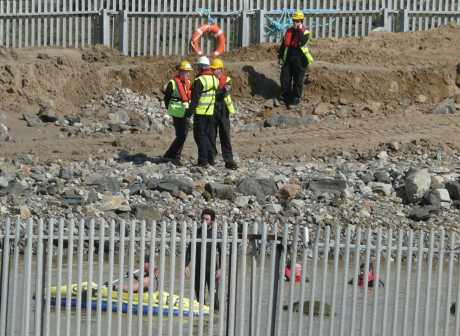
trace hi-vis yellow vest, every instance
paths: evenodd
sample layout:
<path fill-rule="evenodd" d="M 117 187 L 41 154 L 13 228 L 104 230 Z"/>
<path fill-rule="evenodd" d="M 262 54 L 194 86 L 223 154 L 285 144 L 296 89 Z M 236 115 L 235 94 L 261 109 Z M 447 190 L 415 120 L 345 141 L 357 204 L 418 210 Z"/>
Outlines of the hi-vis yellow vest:
<path fill-rule="evenodd" d="M 216 99 L 216 93 L 219 84 L 219 80 L 213 75 L 201 75 L 195 80 L 199 80 L 201 83 L 203 88 L 196 110 L 195 114 L 198 115 L 209 116 L 213 116 L 214 112 L 214 107 Z"/>
<path fill-rule="evenodd" d="M 308 47 L 305 45 L 301 47 L 300 48 L 302 52 L 305 56 L 309 65 L 313 63 L 313 57 L 310 52 Z M 289 48 L 286 47 L 284 50 L 283 59 L 282 57 L 283 65 L 286 61 L 287 57 Z M 309 35 L 311 31 L 305 30 L 303 34 L 305 35 Z"/>
<path fill-rule="evenodd" d="M 230 93 L 227 93 L 224 98 L 224 101 L 228 111 L 229 111 L 230 116 L 231 115 L 235 113 L 235 109 Z M 232 84 L 232 82 L 231 78 L 227 76 L 226 80 L 226 84 L 231 88 Z"/>
<path fill-rule="evenodd" d="M 173 92 L 171 101 L 170 102 L 168 108 L 168 114 L 173 117 L 180 118 L 184 118 L 185 114 L 185 111 L 188 107 L 189 103 L 187 102 L 182 102 L 176 82 L 173 78 L 169 83 L 172 83 Z"/>

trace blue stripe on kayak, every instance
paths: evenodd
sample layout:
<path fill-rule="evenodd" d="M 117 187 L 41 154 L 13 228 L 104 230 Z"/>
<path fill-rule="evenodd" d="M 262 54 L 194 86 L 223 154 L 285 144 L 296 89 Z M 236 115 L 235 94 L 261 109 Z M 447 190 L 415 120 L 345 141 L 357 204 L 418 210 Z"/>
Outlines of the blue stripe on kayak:
<path fill-rule="evenodd" d="M 107 311 L 109 308 L 108 302 L 105 300 L 101 300 L 101 311 Z M 118 312 L 118 301 L 112 301 L 112 312 Z M 150 307 L 143 304 L 142 315 L 148 315 L 149 313 Z M 128 313 L 129 309 L 127 303 L 122 303 L 121 311 L 124 313 Z M 96 300 L 91 300 L 91 310 L 97 310 L 98 304 Z M 138 304 L 132 304 L 132 313 L 138 315 Z M 67 303 L 67 298 L 61 298 L 61 309 L 65 308 Z M 159 307 L 153 307 L 152 311 L 152 315 L 157 316 L 159 313 Z M 71 302 L 71 307 L 77 307 L 77 299 L 72 297 Z M 51 305 L 55 306 L 57 305 L 57 301 L 55 297 L 51 297 Z M 169 309 L 164 307 L 163 312 L 163 316 L 169 316 Z M 179 310 L 174 308 L 173 313 L 174 316 L 179 316 Z M 189 317 L 189 311 L 184 309 L 183 312 L 183 316 Z M 81 305 L 82 308 L 86 308 L 87 304 L 85 300 L 82 300 Z M 194 312 L 193 315 L 195 316 L 199 316 L 199 312 Z"/>

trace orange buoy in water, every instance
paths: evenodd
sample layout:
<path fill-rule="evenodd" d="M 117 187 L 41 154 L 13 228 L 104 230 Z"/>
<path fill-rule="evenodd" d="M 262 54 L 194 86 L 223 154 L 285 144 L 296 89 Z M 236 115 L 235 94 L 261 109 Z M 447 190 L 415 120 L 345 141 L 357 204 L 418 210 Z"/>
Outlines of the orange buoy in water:
<path fill-rule="evenodd" d="M 200 40 L 203 34 L 207 33 L 214 34 L 214 38 L 216 39 L 216 43 L 217 47 L 212 54 L 214 56 L 218 56 L 222 54 L 225 49 L 226 39 L 224 34 L 220 27 L 216 24 L 205 24 L 200 27 L 192 34 L 191 43 L 191 47 L 194 52 L 198 55 L 203 55 L 203 52 L 200 46 Z"/>

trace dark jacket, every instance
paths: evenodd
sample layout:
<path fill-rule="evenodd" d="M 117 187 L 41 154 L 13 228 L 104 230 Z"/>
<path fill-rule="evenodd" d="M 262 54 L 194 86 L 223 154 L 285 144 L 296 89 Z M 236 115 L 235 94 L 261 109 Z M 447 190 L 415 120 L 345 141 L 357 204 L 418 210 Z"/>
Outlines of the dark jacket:
<path fill-rule="evenodd" d="M 285 43 L 285 37 L 288 32 L 288 31 L 292 31 L 294 34 L 298 34 L 299 40 L 299 44 L 297 48 L 289 48 L 287 56 L 287 60 L 288 59 L 292 57 L 299 57 L 306 58 L 300 49 L 300 48 L 306 45 L 309 39 L 310 34 L 304 34 L 302 30 L 296 29 L 295 30 L 292 26 L 286 33 L 281 42 L 281 44 L 278 50 L 278 58 L 281 60 L 283 57 L 286 48 Z"/>
<path fill-rule="evenodd" d="M 206 273 L 209 273 L 211 269 L 211 264 L 212 242 L 211 240 L 212 236 L 212 229 L 205 230 L 206 236 L 209 240 L 206 244 L 206 259 L 205 263 L 206 267 Z M 196 253 L 195 268 L 195 272 L 199 271 L 201 267 L 201 242 L 196 242 Z M 222 246 L 221 242 L 217 242 L 216 247 L 216 270 L 220 268 L 222 256 Z M 191 242 L 187 245 L 186 254 L 186 265 L 189 265 L 191 261 L 191 254 L 192 246 Z M 202 228 L 197 229 L 197 239 L 201 239 L 203 232 Z M 220 236 L 218 233 L 217 237 L 219 240 Z"/>

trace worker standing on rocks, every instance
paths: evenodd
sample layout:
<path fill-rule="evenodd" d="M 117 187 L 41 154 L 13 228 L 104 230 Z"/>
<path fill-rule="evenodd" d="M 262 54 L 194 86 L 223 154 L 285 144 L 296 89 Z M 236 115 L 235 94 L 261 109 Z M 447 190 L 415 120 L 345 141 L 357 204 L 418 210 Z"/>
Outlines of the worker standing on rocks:
<path fill-rule="evenodd" d="M 302 96 L 304 79 L 307 71 L 308 65 L 313 62 L 313 58 L 307 46 L 308 41 L 311 33 L 303 26 L 304 16 L 303 11 L 297 11 L 292 15 L 293 26 L 287 30 L 282 41 L 278 54 L 279 61 L 282 66 L 280 81 L 282 91 L 281 98 L 287 105 L 298 105 Z"/>
<path fill-rule="evenodd" d="M 198 161 L 197 165 L 203 167 L 207 167 L 215 164 L 215 159 L 216 151 L 214 143 L 216 137 L 215 132 L 214 117 L 214 113 L 216 98 L 216 92 L 218 88 L 219 80 L 214 75 L 210 67 L 210 62 L 207 56 L 201 56 L 198 61 L 199 76 L 195 78 L 192 88 L 192 95 L 190 107 L 187 113 L 188 116 L 194 115 L 193 126 L 193 130 L 194 138 L 198 148 Z"/>
<path fill-rule="evenodd" d="M 231 139 L 230 116 L 234 114 L 235 110 L 231 96 L 232 80 L 224 71 L 224 62 L 219 58 L 215 58 L 212 62 L 210 66 L 214 74 L 219 80 L 219 86 L 216 95 L 216 99 L 214 117 L 216 130 L 213 144 L 215 147 L 217 136 L 218 134 L 221 144 L 222 156 L 225 163 L 225 167 L 228 169 L 236 170 L 238 167 L 233 158 Z"/>
<path fill-rule="evenodd" d="M 179 166 L 181 165 L 181 154 L 187 137 L 189 126 L 189 120 L 186 116 L 186 111 L 189 107 L 191 96 L 191 87 L 190 74 L 193 69 L 191 65 L 188 61 L 183 61 L 179 64 L 178 73 L 174 78 L 170 80 L 165 89 L 165 95 L 164 100 L 168 113 L 173 119 L 173 123 L 175 130 L 176 137 L 162 158 L 165 160 Z"/>

